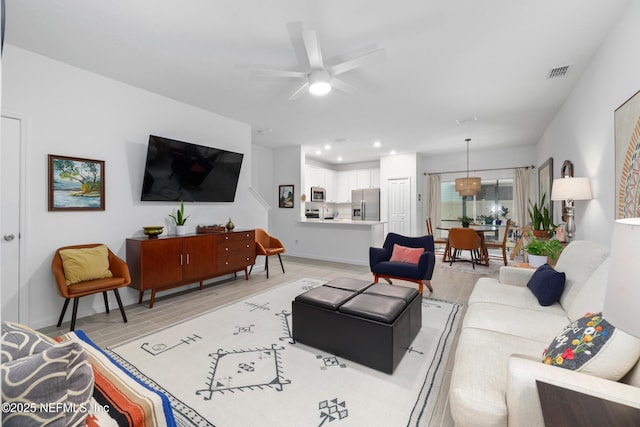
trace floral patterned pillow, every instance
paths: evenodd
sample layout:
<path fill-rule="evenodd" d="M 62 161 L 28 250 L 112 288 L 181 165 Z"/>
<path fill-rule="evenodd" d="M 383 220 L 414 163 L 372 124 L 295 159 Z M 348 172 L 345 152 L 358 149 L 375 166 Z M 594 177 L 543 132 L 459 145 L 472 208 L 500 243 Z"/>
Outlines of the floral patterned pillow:
<path fill-rule="evenodd" d="M 640 340 L 616 328 L 605 320 L 601 313 L 587 313 L 585 316 L 568 325 L 551 343 L 543 353 L 543 363 L 581 372 L 616 381 L 621 378 L 633 367 L 640 357 Z"/>

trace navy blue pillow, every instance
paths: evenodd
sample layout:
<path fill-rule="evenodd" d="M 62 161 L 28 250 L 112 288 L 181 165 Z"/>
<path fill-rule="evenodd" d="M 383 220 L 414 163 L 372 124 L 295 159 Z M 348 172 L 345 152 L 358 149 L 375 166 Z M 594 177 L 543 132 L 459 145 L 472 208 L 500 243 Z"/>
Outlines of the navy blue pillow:
<path fill-rule="evenodd" d="M 544 306 L 548 306 L 558 301 L 565 287 L 565 273 L 556 271 L 549 264 L 545 264 L 537 268 L 527 284 L 527 287 L 531 290 L 538 300 L 540 305 Z"/>

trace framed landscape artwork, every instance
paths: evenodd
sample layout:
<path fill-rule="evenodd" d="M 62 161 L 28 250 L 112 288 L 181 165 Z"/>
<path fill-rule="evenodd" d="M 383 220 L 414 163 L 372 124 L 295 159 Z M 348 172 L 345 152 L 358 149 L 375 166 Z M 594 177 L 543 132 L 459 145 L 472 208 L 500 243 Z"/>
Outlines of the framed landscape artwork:
<path fill-rule="evenodd" d="M 279 208 L 294 208 L 294 185 L 279 185 Z"/>
<path fill-rule="evenodd" d="M 614 111 L 615 127 L 615 154 L 616 218 L 640 217 L 640 90 Z"/>
<path fill-rule="evenodd" d="M 77 211 L 92 210 L 105 211 L 104 161 L 53 155 L 48 155 L 48 211 Z"/>

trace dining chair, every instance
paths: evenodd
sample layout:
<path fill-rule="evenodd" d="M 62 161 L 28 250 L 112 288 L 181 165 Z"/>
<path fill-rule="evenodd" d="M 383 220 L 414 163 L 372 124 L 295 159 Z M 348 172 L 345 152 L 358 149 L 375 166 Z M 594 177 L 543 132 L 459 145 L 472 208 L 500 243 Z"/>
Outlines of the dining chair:
<path fill-rule="evenodd" d="M 430 235 L 434 237 L 434 244 L 442 244 L 446 245 L 447 243 L 447 239 L 445 238 L 436 238 L 434 234 L 433 233 L 433 228 L 431 218 L 429 215 L 426 219 L 427 235 Z"/>
<path fill-rule="evenodd" d="M 496 259 L 503 259 L 505 267 L 508 263 L 506 247 L 508 236 L 511 221 L 509 218 L 506 223 L 504 234 L 502 241 L 485 241 L 485 249 L 501 249 L 501 257 L 497 256 L 493 256 L 489 254 L 489 258 Z"/>
<path fill-rule="evenodd" d="M 453 262 L 462 261 L 471 262 L 474 270 L 475 268 L 475 264 L 480 264 L 481 260 L 482 244 L 481 238 L 475 230 L 468 228 L 452 228 L 449 232 L 448 238 L 450 250 L 450 266 Z M 459 258 L 463 251 L 469 250 L 471 256 L 471 260 Z"/>

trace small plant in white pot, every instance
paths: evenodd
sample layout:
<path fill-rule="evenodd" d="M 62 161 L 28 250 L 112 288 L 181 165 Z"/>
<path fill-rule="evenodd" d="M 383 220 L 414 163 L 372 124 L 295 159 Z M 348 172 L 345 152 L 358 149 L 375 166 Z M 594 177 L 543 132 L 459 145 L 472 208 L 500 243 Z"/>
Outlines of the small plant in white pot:
<path fill-rule="evenodd" d="M 563 247 L 559 241 L 555 239 L 539 239 L 534 237 L 526 246 L 525 249 L 528 254 L 528 261 L 531 266 L 536 268 L 550 261 L 554 264 L 563 249 Z"/>
<path fill-rule="evenodd" d="M 180 206 L 175 215 L 171 214 L 169 215 L 173 220 L 175 224 L 176 228 L 176 235 L 180 236 L 186 234 L 186 228 L 185 224 L 188 218 L 189 217 L 184 215 L 184 204 L 181 200 Z"/>

